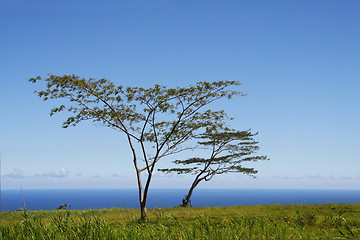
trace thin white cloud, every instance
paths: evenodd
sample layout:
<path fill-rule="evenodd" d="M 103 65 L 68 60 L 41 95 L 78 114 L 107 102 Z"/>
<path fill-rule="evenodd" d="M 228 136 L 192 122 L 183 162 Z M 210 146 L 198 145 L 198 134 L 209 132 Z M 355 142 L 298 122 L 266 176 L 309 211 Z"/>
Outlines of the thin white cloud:
<path fill-rule="evenodd" d="M 3 175 L 3 178 L 12 178 L 17 179 L 21 178 L 25 178 L 28 176 L 25 176 L 24 172 L 20 169 L 14 169 L 14 172 L 12 173 L 7 174 Z"/>
<path fill-rule="evenodd" d="M 52 172 L 42 174 L 41 177 L 47 178 L 45 177 L 52 178 L 61 178 L 69 176 L 69 171 L 68 171 L 64 168 L 60 168 L 59 172 L 58 173 Z"/>
<path fill-rule="evenodd" d="M 153 177 L 158 178 L 184 178 L 184 174 L 171 173 L 166 173 L 159 171 L 154 171 L 153 176 Z"/>
<path fill-rule="evenodd" d="M 171 174 L 167 174 L 163 172 L 158 171 L 154 171 L 153 176 L 154 177 L 172 177 L 169 175 L 173 175 L 170 173 Z"/>
<path fill-rule="evenodd" d="M 65 168 L 61 168 L 60 170 L 60 174 L 61 176 L 65 176 L 69 174 L 68 173 L 66 169 Z"/>
<path fill-rule="evenodd" d="M 41 173 L 37 173 L 33 175 L 25 175 L 23 171 L 20 169 L 14 169 L 14 172 L 12 173 L 6 174 L 2 177 L 7 178 L 19 179 L 24 178 L 61 178 L 69 176 L 70 172 L 68 171 L 64 168 L 60 168 L 59 172 L 57 173 L 53 172 Z"/>

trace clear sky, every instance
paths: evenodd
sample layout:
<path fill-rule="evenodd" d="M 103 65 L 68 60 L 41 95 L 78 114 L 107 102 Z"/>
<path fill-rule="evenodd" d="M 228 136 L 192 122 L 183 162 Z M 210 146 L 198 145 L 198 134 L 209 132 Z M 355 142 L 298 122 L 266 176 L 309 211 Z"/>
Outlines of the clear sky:
<path fill-rule="evenodd" d="M 182 86 L 193 84 L 199 81 L 236 80 L 243 82 L 242 89 L 248 96 L 218 103 L 213 107 L 222 108 L 235 118 L 230 125 L 240 130 L 251 129 L 259 132 L 257 139 L 261 148 L 260 154 L 266 155 L 272 160 L 252 164 L 259 172 L 256 180 L 242 175 L 225 175 L 214 178 L 212 182 L 202 183 L 200 187 L 225 188 L 360 189 L 360 1 L 211 1 L 207 0 L 191 1 L 165 1 L 69 0 L 56 1 L 42 0 L 0 0 L 0 115 L 1 185 L 3 189 L 36 188 L 136 188 L 135 172 L 131 162 L 131 156 L 123 136 L 114 130 L 83 123 L 74 128 L 62 129 L 61 125 L 67 114 L 59 114 L 50 118 L 49 112 L 54 103 L 41 101 L 33 92 L 37 86 L 26 81 L 30 78 L 49 74 L 76 74 L 84 77 L 107 78 L 116 84 L 149 87 L 155 84 Z M 193 177 L 156 174 L 151 186 L 155 188 L 188 188 Z"/>

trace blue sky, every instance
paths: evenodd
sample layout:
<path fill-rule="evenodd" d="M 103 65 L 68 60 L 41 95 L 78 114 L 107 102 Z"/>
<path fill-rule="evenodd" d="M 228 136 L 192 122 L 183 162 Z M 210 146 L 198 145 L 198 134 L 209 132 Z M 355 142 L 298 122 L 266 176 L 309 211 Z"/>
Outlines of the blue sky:
<path fill-rule="evenodd" d="M 29 78 L 49 74 L 75 74 L 85 77 L 106 78 L 120 85 L 149 87 L 155 84 L 174 86 L 194 84 L 198 81 L 237 80 L 243 82 L 242 89 L 248 96 L 218 103 L 213 106 L 225 110 L 236 119 L 230 125 L 240 130 L 251 129 L 259 132 L 260 153 L 268 156 L 272 160 L 252 164 L 259 172 L 256 180 L 242 175 L 227 175 L 216 177 L 212 182 L 204 183 L 199 187 L 218 188 L 285 188 L 328 189 L 360 189 L 360 14 L 360 1 L 159 1 L 105 1 L 85 0 L 41 1 L 1 0 L 0 5 L 0 113 L 1 187 L 5 189 L 34 188 L 136 188 L 135 173 L 124 137 L 117 132 L 85 122 L 74 128 L 62 129 L 61 125 L 67 114 L 50 117 L 48 112 L 55 103 L 41 101 L 33 92 L 36 86 L 27 82 Z M 151 186 L 155 188 L 187 188 L 192 180 L 190 176 L 165 175 L 157 173 Z M 158 167 L 168 164 L 163 161 Z"/>

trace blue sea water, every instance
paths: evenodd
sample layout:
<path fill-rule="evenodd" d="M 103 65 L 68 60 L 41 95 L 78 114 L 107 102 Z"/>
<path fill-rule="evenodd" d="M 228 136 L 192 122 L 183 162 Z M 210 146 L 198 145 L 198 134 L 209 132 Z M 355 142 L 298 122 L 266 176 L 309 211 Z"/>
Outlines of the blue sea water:
<path fill-rule="evenodd" d="M 1 211 L 14 211 L 23 208 L 23 199 L 28 210 L 48 210 L 55 209 L 63 204 L 71 205 L 71 209 L 96 209 L 116 207 L 119 208 L 139 208 L 138 193 L 136 189 L 72 189 L 50 190 L 28 190 L 24 189 L 22 194 L 20 190 L 1 190 Z M 337 203 L 360 203 L 360 190 L 305 190 L 249 189 L 196 189 L 193 194 L 191 201 L 193 207 L 235 206 L 236 205 L 256 205 L 279 204 L 314 204 Z M 180 205 L 187 192 L 187 189 L 150 189 L 148 198 L 147 207 L 149 208 L 164 207 L 174 207 Z"/>

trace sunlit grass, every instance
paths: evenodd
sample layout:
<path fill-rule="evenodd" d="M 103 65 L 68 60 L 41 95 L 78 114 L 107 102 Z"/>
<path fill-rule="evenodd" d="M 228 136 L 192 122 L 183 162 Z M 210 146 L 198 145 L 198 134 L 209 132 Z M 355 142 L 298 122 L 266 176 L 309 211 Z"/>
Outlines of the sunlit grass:
<path fill-rule="evenodd" d="M 351 238 L 356 239 L 360 238 L 360 204 L 327 204 L 325 205 L 276 205 L 254 206 L 221 207 L 207 208 L 181 208 L 149 209 L 149 219 L 146 223 L 139 221 L 139 209 L 123 209 L 75 210 L 32 211 L 12 212 L 1 212 L 1 239 L 320 239 Z"/>

